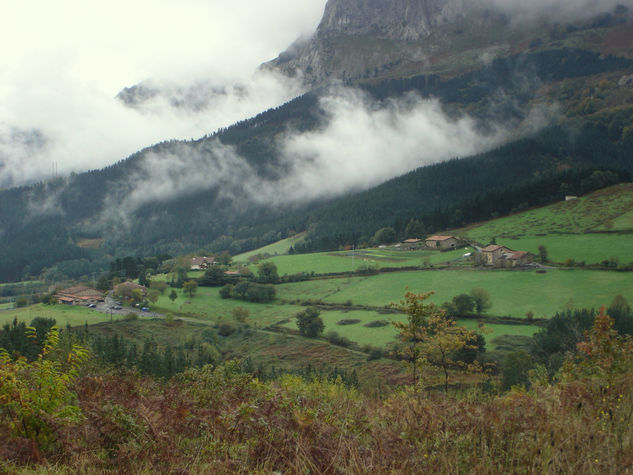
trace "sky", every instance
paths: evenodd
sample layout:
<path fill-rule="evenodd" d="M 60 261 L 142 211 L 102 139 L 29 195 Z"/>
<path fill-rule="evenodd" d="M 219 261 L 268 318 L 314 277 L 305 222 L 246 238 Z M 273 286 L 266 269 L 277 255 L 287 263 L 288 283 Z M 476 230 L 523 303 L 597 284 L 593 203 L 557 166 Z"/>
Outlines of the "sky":
<path fill-rule="evenodd" d="M 300 92 L 299 85 L 254 73 L 261 63 L 273 59 L 297 38 L 315 31 L 327 0 L 111 0 L 107 2 L 91 0 L 21 0 L 4 3 L 0 22 L 0 187 L 50 176 L 55 162 L 60 176 L 75 171 L 99 168 L 117 161 L 144 147 L 163 140 L 197 138 L 286 101 Z M 182 111 L 156 99 L 138 111 L 125 107 L 115 97 L 122 89 L 148 80 L 158 86 L 167 88 L 202 83 L 215 87 L 228 86 L 227 93 L 215 98 L 205 111 Z"/>

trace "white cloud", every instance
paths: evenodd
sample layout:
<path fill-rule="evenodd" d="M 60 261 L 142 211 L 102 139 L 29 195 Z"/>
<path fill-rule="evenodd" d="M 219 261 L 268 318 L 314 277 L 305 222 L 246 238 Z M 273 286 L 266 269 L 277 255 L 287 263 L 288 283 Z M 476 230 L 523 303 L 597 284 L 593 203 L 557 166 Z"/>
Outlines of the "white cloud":
<path fill-rule="evenodd" d="M 253 74 L 259 64 L 273 58 L 298 36 L 314 30 L 323 11 L 325 0 L 270 0 L 263 2 L 248 0 L 116 0 L 101 3 L 93 0 L 25 0 L 4 5 L 0 31 L 0 50 L 3 60 L 0 66 L 0 165 L 0 186 L 49 176 L 52 164 L 57 161 L 60 173 L 101 167 L 119 160 L 143 147 L 162 140 L 198 137 L 286 101 L 298 92 L 296 85 Z M 214 99 L 210 109 L 190 114 L 158 103 L 149 104 L 149 114 L 124 108 L 114 97 L 123 88 L 148 79 L 162 85 L 178 84 L 187 87 L 203 80 L 220 87 L 229 86 L 228 94 Z M 10 138 L 36 130 L 45 140 L 45 147 L 25 147 Z M 229 87 L 241 83 L 247 92 L 239 93 Z"/>

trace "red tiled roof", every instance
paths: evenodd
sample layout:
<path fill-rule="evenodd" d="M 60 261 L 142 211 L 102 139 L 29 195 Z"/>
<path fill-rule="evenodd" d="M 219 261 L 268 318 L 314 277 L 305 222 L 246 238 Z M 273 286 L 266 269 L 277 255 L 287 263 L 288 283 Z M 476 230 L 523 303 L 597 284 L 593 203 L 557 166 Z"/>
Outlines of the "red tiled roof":
<path fill-rule="evenodd" d="M 426 239 L 426 241 L 442 241 L 450 239 L 457 239 L 453 236 L 441 236 L 437 235 L 439 236 L 432 236 Z"/>
<path fill-rule="evenodd" d="M 513 260 L 520 259 L 525 256 L 529 254 L 528 253 L 527 251 L 515 251 L 513 252 L 507 256 L 507 259 L 511 259 Z"/>
<path fill-rule="evenodd" d="M 406 243 L 411 243 L 411 244 L 420 242 L 422 240 L 415 238 L 410 238 L 412 239 L 408 239 L 402 242 Z"/>
<path fill-rule="evenodd" d="M 486 247 L 481 249 L 482 252 L 492 252 L 496 251 L 500 249 L 505 249 L 509 251 L 510 251 L 510 249 L 504 246 L 498 245 L 490 245 Z"/>

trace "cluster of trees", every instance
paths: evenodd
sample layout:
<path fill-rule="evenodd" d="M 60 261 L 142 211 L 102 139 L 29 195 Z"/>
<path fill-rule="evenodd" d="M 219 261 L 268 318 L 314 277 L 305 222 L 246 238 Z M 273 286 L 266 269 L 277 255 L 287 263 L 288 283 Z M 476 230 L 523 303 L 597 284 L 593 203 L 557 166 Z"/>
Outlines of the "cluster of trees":
<path fill-rule="evenodd" d="M 256 303 L 267 303 L 274 300 L 276 295 L 276 288 L 271 284 L 260 284 L 256 282 L 242 281 L 234 285 L 232 284 L 227 284 L 219 290 L 222 298 L 231 298 L 248 301 Z"/>
<path fill-rule="evenodd" d="M 115 333 L 109 337 L 92 334 L 89 338 L 89 344 L 94 354 L 107 364 L 117 367 L 136 368 L 140 373 L 159 378 L 170 378 L 176 374 L 180 373 L 190 367 L 196 367 L 219 362 L 220 354 L 215 344 L 215 334 L 212 330 L 208 329 L 202 332 L 200 341 L 193 341 L 177 346 L 168 345 L 160 347 L 154 339 L 150 338 L 145 339 L 141 347 L 134 342 L 127 340 Z"/>
<path fill-rule="evenodd" d="M 514 385 L 520 384 L 529 387 L 530 383 L 529 374 L 537 368 L 541 367 L 549 378 L 553 378 L 560 370 L 565 360 L 576 351 L 578 344 L 585 339 L 586 334 L 592 327 L 599 313 L 594 309 L 583 309 L 569 308 L 563 311 L 558 312 L 546 322 L 542 330 L 535 334 L 532 339 L 529 348 L 510 353 L 501 362 L 502 384 L 503 388 L 508 389 Z M 624 336 L 633 334 L 633 314 L 627 300 L 621 296 L 616 296 L 608 307 L 604 311 L 613 321 L 613 330 Z"/>

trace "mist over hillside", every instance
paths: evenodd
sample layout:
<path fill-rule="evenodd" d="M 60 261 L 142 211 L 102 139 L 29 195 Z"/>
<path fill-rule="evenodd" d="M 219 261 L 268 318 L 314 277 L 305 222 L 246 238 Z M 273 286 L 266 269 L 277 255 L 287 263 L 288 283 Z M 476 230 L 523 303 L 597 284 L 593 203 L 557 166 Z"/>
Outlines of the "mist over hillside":
<path fill-rule="evenodd" d="M 392 225 L 401 229 L 410 218 L 434 215 L 434 227 L 452 223 L 445 215 L 480 194 L 523 185 L 560 171 L 604 167 L 632 171 L 624 158 L 633 131 L 633 68 L 631 43 L 626 41 L 633 30 L 629 9 L 619 6 L 602 15 L 568 19 L 571 23 L 542 22 L 536 18 L 517 27 L 504 10 L 484 15 L 452 0 L 414 12 L 411 2 L 399 2 L 388 16 L 381 17 L 384 27 L 373 27 L 376 12 L 365 2 L 328 2 L 319 30 L 305 45 L 347 32 L 379 42 L 330 43 L 344 66 L 352 65 L 368 45 L 377 59 L 385 56 L 377 45 L 390 35 L 401 45 L 445 38 L 436 58 L 409 68 L 405 63 L 353 79 L 328 71 L 326 84 L 297 96 L 306 86 L 321 81 L 308 70 L 288 79 L 279 75 L 280 63 L 267 65 L 250 88 L 217 86 L 205 79 L 194 84 L 143 82 L 122 91 L 115 100 L 126 114 L 144 114 L 150 119 L 165 107 L 188 119 L 243 104 L 245 110 L 261 102 L 297 95 L 295 99 L 191 140 L 169 140 L 144 148 L 112 166 L 0 192 L 0 236 L 3 279 L 14 279 L 71 261 L 62 273 L 75 275 L 102 268 L 111 256 L 162 252 L 181 253 L 198 249 L 244 251 L 299 231 L 312 231 L 314 248 L 329 248 L 368 238 L 379 226 Z M 36 130 L 30 132 L 4 128 L 0 145 L 8 149 L 18 144 L 22 154 L 46 154 L 50 139 Z M 477 24 L 479 18 L 498 26 L 479 30 L 477 39 L 455 25 L 460 22 Z M 402 17 L 427 29 L 423 41 L 395 21 Z M 82 246 L 86 239 L 101 243 L 96 249 Z M 346 208 L 348 217 L 336 213 Z M 462 213 L 458 224 L 469 218 Z M 20 169 L 5 166 L 1 171 Z"/>

